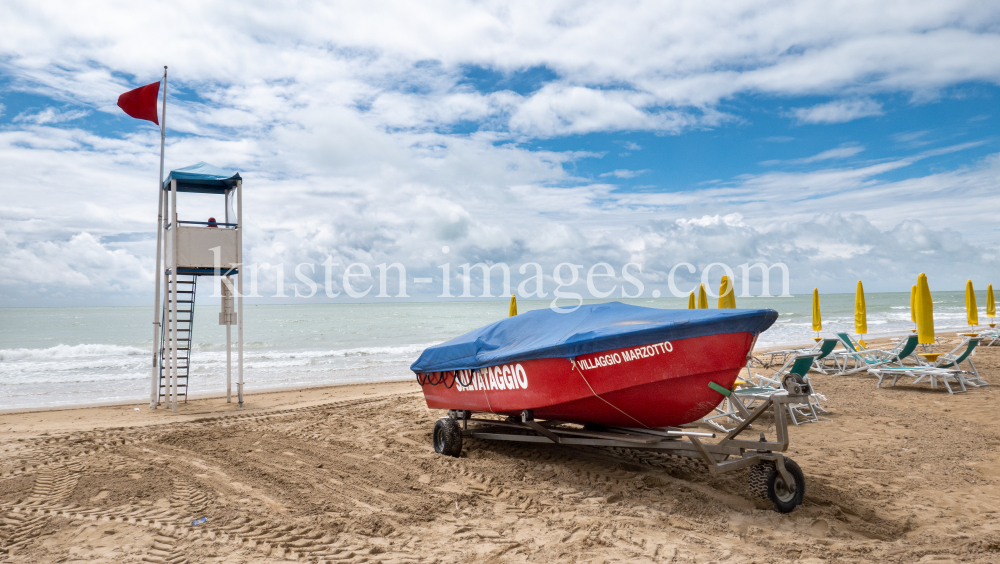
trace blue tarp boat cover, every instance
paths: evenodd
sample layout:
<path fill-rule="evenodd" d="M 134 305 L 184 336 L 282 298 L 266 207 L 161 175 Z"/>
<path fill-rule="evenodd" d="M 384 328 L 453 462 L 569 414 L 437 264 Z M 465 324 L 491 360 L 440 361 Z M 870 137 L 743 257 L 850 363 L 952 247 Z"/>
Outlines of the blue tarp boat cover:
<path fill-rule="evenodd" d="M 195 192 L 220 193 L 230 188 L 235 187 L 238 180 L 242 180 L 239 173 L 225 170 L 204 162 L 200 162 L 194 165 L 171 171 L 164 182 L 163 188 L 167 191 L 170 187 L 171 180 L 177 180 L 178 192 Z"/>
<path fill-rule="evenodd" d="M 772 325 L 779 315 L 772 309 L 657 309 L 612 302 L 603 304 L 585 305 L 570 313 L 559 313 L 549 308 L 534 310 L 498 321 L 441 344 L 427 348 L 411 366 L 411 370 L 418 373 L 448 370 L 477 369 L 506 363 L 539 358 L 571 357 L 608 350 L 717 334 L 747 332 L 760 333 Z"/>

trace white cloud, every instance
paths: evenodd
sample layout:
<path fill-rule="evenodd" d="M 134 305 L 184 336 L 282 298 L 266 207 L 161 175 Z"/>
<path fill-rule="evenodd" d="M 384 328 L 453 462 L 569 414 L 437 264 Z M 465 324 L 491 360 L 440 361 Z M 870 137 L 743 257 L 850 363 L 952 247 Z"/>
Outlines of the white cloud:
<path fill-rule="evenodd" d="M 794 159 L 795 164 L 807 164 L 827 160 L 844 159 L 858 154 L 864 150 L 864 146 L 854 145 L 846 145 L 836 148 L 827 150 L 812 156 L 800 159 Z"/>
<path fill-rule="evenodd" d="M 122 91 L 158 79 L 161 64 L 170 64 L 167 169 L 204 160 L 245 173 L 248 258 L 274 264 L 324 260 L 404 261 L 412 275 L 437 275 L 442 243 L 452 247 L 451 261 L 643 261 L 653 279 L 682 257 L 704 261 L 760 257 L 791 262 L 809 276 L 854 277 L 852 258 L 914 257 L 904 243 L 919 241 L 922 249 L 989 266 L 969 242 L 996 243 L 976 226 L 991 225 L 999 167 L 996 155 L 974 166 L 889 183 L 880 175 L 908 167 L 930 153 L 875 163 L 845 164 L 863 148 L 843 146 L 797 160 L 800 165 L 822 163 L 824 169 L 735 176 L 699 190 L 629 193 L 573 176 L 573 163 L 600 155 L 585 151 L 534 150 L 531 140 L 603 132 L 676 134 L 733 121 L 728 102 L 740 94 L 829 97 L 838 101 L 798 110 L 804 123 L 833 123 L 882 111 L 875 98 L 888 93 L 925 101 L 945 87 L 977 81 L 1000 84 L 1000 36 L 995 32 L 996 6 L 980 2 L 747 4 L 730 6 L 653 2 L 630 3 L 379 2 L 353 5 L 304 4 L 290 9 L 211 2 L 119 4 L 24 1 L 0 3 L 0 69 L 8 89 L 44 96 L 75 111 L 45 109 L 0 129 L 0 218 L 3 303 L 50 303 L 38 291 L 78 300 L 148 301 L 153 242 L 147 239 L 111 244 L 119 234 L 152 233 L 159 136 L 150 124 L 125 121 L 134 132 L 121 138 L 72 127 L 49 127 L 85 110 L 122 116 L 114 101 Z M 516 78 L 527 69 L 546 68 L 553 78 L 520 90 L 477 91 L 464 79 L 470 66 Z M 602 178 L 627 178 L 645 171 L 619 168 Z M 217 212 L 197 205 L 184 211 L 199 219 Z M 38 269 L 47 279 L 40 281 L 7 265 Z M 869 237 L 846 237 L 845 228 Z M 627 140 L 625 151 L 642 149 Z M 151 43 L 148 29 L 161 30 Z"/>
<path fill-rule="evenodd" d="M 931 142 L 928 138 L 930 131 L 924 130 L 918 131 L 904 132 L 893 134 L 891 137 L 899 143 L 914 147 L 924 146 L 930 144 Z"/>
<path fill-rule="evenodd" d="M 974 167 L 896 182 L 878 181 L 880 173 L 907 167 L 928 153 L 904 160 L 797 173 L 780 172 L 742 176 L 702 190 L 670 193 L 619 193 L 609 184 L 556 185 L 568 177 L 561 165 L 566 159 L 590 157 L 528 151 L 483 140 L 423 134 L 404 138 L 384 135 L 373 142 L 384 149 L 381 156 L 359 153 L 351 170 L 365 172 L 362 177 L 338 175 L 339 166 L 291 178 L 245 169 L 248 261 L 285 265 L 286 283 L 292 283 L 291 266 L 303 261 L 319 264 L 329 255 L 337 262 L 403 262 L 411 276 L 440 276 L 439 263 L 489 260 L 513 265 L 532 260 L 548 266 L 567 261 L 577 264 L 641 262 L 648 283 L 661 283 L 670 267 L 684 259 L 702 267 L 711 262 L 784 262 L 792 268 L 794 285 L 824 283 L 827 290 L 864 274 L 887 290 L 911 277 L 912 268 L 937 272 L 942 285 L 962 276 L 985 275 L 997 266 L 997 253 L 984 250 L 990 238 L 977 226 L 988 225 L 1000 201 L 994 190 L 1000 175 L 1000 154 Z M 24 163 L 8 172 L 10 185 L 38 185 L 30 171 L 47 162 L 46 188 L 20 194 L 0 208 L 3 235 L 0 260 L 7 267 L 0 282 L 3 304 L 144 302 L 151 286 L 153 240 L 115 235 L 153 232 L 155 137 L 112 142 L 77 130 L 37 127 L 29 132 L 0 132 L 0 161 Z M 177 140 L 167 149 L 172 161 L 185 164 L 206 153 L 205 144 Z M 182 212 L 198 219 L 217 213 L 211 206 L 183 204 Z M 274 288 L 274 269 L 261 272 L 261 293 Z M 439 252 L 443 243 L 453 248 L 447 257 Z"/>
<path fill-rule="evenodd" d="M 634 178 L 651 171 L 648 169 L 638 170 L 618 169 L 610 172 L 600 174 L 600 177 L 613 177 L 623 179 L 627 179 Z"/>
<path fill-rule="evenodd" d="M 973 166 L 895 181 L 880 180 L 882 174 L 903 169 L 930 156 L 969 147 L 960 145 L 940 150 L 928 151 L 900 160 L 799 172 L 772 172 L 756 175 L 743 175 L 710 188 L 680 193 L 637 193 L 620 195 L 616 203 L 632 210 L 631 221 L 640 221 L 643 216 L 635 211 L 702 210 L 706 214 L 727 214 L 737 209 L 749 225 L 763 226 L 781 222 L 803 222 L 818 213 L 853 213 L 864 218 L 879 229 L 891 229 L 905 219 L 951 229 L 965 237 L 989 246 L 1000 239 L 1000 234 L 982 232 L 978 226 L 989 224 L 993 206 L 1000 206 L 1000 196 L 994 188 L 1000 180 L 1000 153 L 991 155 Z"/>
<path fill-rule="evenodd" d="M 290 104 L 316 106 L 372 104 L 388 123 L 421 124 L 441 112 L 444 120 L 489 115 L 502 127 L 527 135 L 553 135 L 625 129 L 671 131 L 714 124 L 726 118 L 717 107 L 720 101 L 741 93 L 838 95 L 854 90 L 856 98 L 801 111 L 810 123 L 829 123 L 879 111 L 865 96 L 880 92 L 903 92 L 924 100 L 947 86 L 972 81 L 1000 82 L 1000 37 L 984 22 L 997 21 L 996 7 L 980 2 L 921 2 L 886 7 L 848 1 L 794 6 L 759 4 L 721 10 L 712 5 L 641 2 L 625 6 L 596 3 L 533 6 L 458 1 L 411 4 L 384 2 L 332 9 L 319 3 L 289 11 L 276 8 L 239 9 L 207 2 L 182 8 L 168 3 L 145 4 L 142 9 L 90 3 L 85 11 L 72 3 L 5 3 L 0 8 L 0 49 L 11 54 L 0 66 L 16 78 L 12 86 L 117 112 L 112 100 L 128 86 L 118 73 L 133 73 L 138 83 L 157 78 L 153 62 L 164 58 L 183 85 L 197 88 L 214 106 L 209 126 L 226 120 L 221 104 L 242 124 L 248 119 L 280 120 Z M 464 65 L 484 66 L 507 74 L 538 66 L 553 70 L 559 77 L 529 96 L 495 100 L 464 93 L 456 85 Z M 163 28 L 163 44 L 150 44 L 142 29 Z"/>
<path fill-rule="evenodd" d="M 647 111 L 647 107 L 654 105 L 655 99 L 647 94 L 617 90 L 603 90 L 578 86 L 561 86 L 547 85 L 519 105 L 510 117 L 509 125 L 512 131 L 523 136 L 534 137 L 548 137 L 614 130 L 651 130 L 677 133 L 701 122 L 701 117 L 686 112 L 672 111 Z"/>
<path fill-rule="evenodd" d="M 686 219 L 682 218 L 676 220 L 676 225 L 684 227 L 704 227 L 725 225 L 731 227 L 741 227 L 746 225 L 743 221 L 743 216 L 737 212 L 723 216 L 717 214 L 713 216 L 706 215 L 699 218 Z"/>
<path fill-rule="evenodd" d="M 849 100 L 838 100 L 806 108 L 794 108 L 790 114 L 801 124 L 821 124 L 842 123 L 865 117 L 875 116 L 884 114 L 881 104 L 871 99 L 853 99 Z"/>
<path fill-rule="evenodd" d="M 5 288 L 5 305 L 17 305 L 25 297 L 39 297 L 50 300 L 81 303 L 102 295 L 137 295 L 148 292 L 153 280 L 153 269 L 147 267 L 144 257 L 136 256 L 133 250 L 112 247 L 102 243 L 89 233 L 79 232 L 67 240 L 39 241 L 19 246 L 0 230 L 0 253 L 5 267 L 0 274 L 0 287 Z M 19 291 L 17 296 L 9 295 L 15 288 Z M 34 305 L 30 302 L 23 305 Z"/>
<path fill-rule="evenodd" d="M 35 113 L 23 112 L 14 117 L 12 121 L 16 123 L 28 123 L 40 125 L 66 122 L 78 119 L 89 115 L 91 111 L 83 110 L 74 110 L 62 111 L 49 107 Z"/>
<path fill-rule="evenodd" d="M 851 144 L 845 144 L 845 145 L 824 151 L 812 156 L 797 159 L 781 160 L 770 160 L 761 162 L 762 165 L 773 165 L 782 163 L 791 164 L 809 164 L 822 161 L 848 158 L 858 154 L 866 149 L 863 146 Z"/>

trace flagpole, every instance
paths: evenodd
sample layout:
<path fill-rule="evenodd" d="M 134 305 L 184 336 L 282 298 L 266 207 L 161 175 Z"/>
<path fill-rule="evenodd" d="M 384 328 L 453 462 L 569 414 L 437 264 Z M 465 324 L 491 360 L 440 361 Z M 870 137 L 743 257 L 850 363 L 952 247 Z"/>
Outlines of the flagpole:
<path fill-rule="evenodd" d="M 153 330 L 153 342 L 150 409 L 156 409 L 159 395 L 159 382 L 158 373 L 161 326 L 160 325 L 161 314 L 160 307 L 161 280 L 163 276 L 161 269 L 162 241 L 163 233 L 163 211 L 165 195 L 163 189 L 164 157 L 167 86 L 167 66 L 164 66 L 163 83 L 163 98 L 160 124 L 161 134 L 159 181 L 157 188 L 158 200 L 157 239 L 154 278 L 155 276 L 155 288 Z"/>

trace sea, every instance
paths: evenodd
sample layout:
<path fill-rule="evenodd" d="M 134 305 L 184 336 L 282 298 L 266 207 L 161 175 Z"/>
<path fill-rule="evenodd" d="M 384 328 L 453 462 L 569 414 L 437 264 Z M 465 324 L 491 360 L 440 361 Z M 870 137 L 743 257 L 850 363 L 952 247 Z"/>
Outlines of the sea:
<path fill-rule="evenodd" d="M 262 305 L 244 305 L 244 377 L 246 394 L 267 390 L 367 382 L 396 381 L 414 378 L 408 367 L 426 347 L 442 342 L 507 316 L 507 300 L 471 301 Z M 152 332 L 152 307 L 0 308 L 0 411 L 148 400 L 150 391 Z M 218 301 L 196 306 L 190 384 L 191 397 L 225 393 L 225 327 L 217 324 Z M 772 308 L 780 313 L 778 321 L 758 338 L 758 346 L 811 344 L 811 294 L 788 297 L 737 298 L 738 308 Z M 869 338 L 907 334 L 914 325 L 910 320 L 909 293 L 871 293 L 866 295 Z M 935 324 L 938 334 L 966 329 L 965 292 L 938 292 L 933 295 Z M 823 335 L 844 331 L 854 334 L 854 294 L 822 294 Z M 685 308 L 688 300 L 673 298 L 619 300 L 653 308 Z M 520 311 L 549 307 L 548 301 L 519 301 Z M 985 304 L 985 292 L 977 293 L 978 304 Z M 980 308 L 980 321 L 986 324 L 985 307 Z"/>

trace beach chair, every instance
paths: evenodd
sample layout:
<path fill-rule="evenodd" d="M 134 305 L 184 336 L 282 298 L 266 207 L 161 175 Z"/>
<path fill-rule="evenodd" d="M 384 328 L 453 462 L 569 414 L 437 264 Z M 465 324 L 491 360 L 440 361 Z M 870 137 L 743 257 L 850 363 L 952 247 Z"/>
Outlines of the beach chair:
<path fill-rule="evenodd" d="M 846 333 L 836 333 L 843 347 L 844 351 L 837 351 L 828 355 L 821 364 L 821 373 L 832 375 L 846 375 L 867 370 L 870 366 L 883 364 L 882 358 L 877 352 L 869 350 L 859 344 Z"/>
<path fill-rule="evenodd" d="M 982 386 L 987 386 L 990 384 L 982 379 L 972 361 L 971 357 L 977 347 L 984 339 L 980 336 L 965 339 L 951 351 L 941 356 L 937 360 L 932 366 L 945 369 L 952 369 L 961 371 L 966 384 L 977 387 Z M 967 370 L 962 369 L 961 365 L 963 362 L 967 364 L 969 369 Z"/>
<path fill-rule="evenodd" d="M 892 385 L 895 386 L 898 380 L 903 377 L 909 377 L 914 378 L 913 384 L 929 381 L 932 389 L 937 389 L 939 381 L 944 384 L 949 393 L 955 393 L 951 386 L 951 382 L 957 383 L 961 392 L 966 392 L 965 380 L 960 371 L 938 368 L 927 365 L 919 366 L 891 367 L 871 368 L 869 372 L 877 375 L 879 380 L 877 387 L 881 388 L 883 379 L 892 375 Z"/>
<path fill-rule="evenodd" d="M 812 347 L 780 350 L 763 352 L 753 356 L 753 365 L 765 368 L 769 368 L 776 365 L 782 365 L 787 362 L 789 358 L 801 355 L 817 355 L 813 368 L 816 371 L 823 372 L 821 363 L 836 347 L 840 339 L 824 338 L 819 341 Z"/>
<path fill-rule="evenodd" d="M 902 360 L 911 357 L 918 346 L 918 340 L 916 335 L 909 335 L 906 340 L 901 339 L 891 350 L 869 349 L 863 347 L 855 341 L 846 333 L 837 333 L 845 350 L 830 354 L 821 366 L 823 373 L 833 375 L 844 375 L 867 371 L 873 368 L 897 364 L 902 365 Z M 828 361 L 833 363 L 831 367 Z"/>
<path fill-rule="evenodd" d="M 787 350 L 768 351 L 755 354 L 751 354 L 751 357 L 747 365 L 748 368 L 752 367 L 769 368 L 778 364 L 784 363 L 788 355 L 797 353 L 797 351 L 809 349 L 789 349 Z"/>
<path fill-rule="evenodd" d="M 825 411 L 820 404 L 820 400 L 826 401 L 826 397 L 815 392 L 810 383 L 807 375 L 817 355 L 813 354 L 805 354 L 788 359 L 776 373 L 770 377 L 759 375 L 745 381 L 739 380 L 729 396 L 712 413 L 701 420 L 714 428 L 727 432 L 733 430 L 723 425 L 727 420 L 735 426 L 741 423 L 750 416 L 750 412 L 776 394 L 791 392 L 797 394 L 809 391 L 807 403 L 791 404 L 786 405 L 791 421 L 796 425 L 807 422 L 819 421 L 819 413 Z"/>
<path fill-rule="evenodd" d="M 816 354 L 811 370 L 826 374 L 828 370 L 826 360 L 833 352 L 836 347 L 840 342 L 840 339 L 825 338 L 820 341 L 811 349 L 801 354 Z"/>
<path fill-rule="evenodd" d="M 888 375 L 893 377 L 892 385 L 895 386 L 898 380 L 903 377 L 909 377 L 914 378 L 913 385 L 926 381 L 931 384 L 932 389 L 936 389 L 939 381 L 944 384 L 949 393 L 955 393 L 951 386 L 952 382 L 956 382 L 963 393 L 967 391 L 967 384 L 978 386 L 990 385 L 980 377 L 969 357 L 982 339 L 976 336 L 961 344 L 950 352 L 945 354 L 934 363 L 926 363 L 916 366 L 876 367 L 870 368 L 869 372 L 875 374 L 879 379 L 877 387 L 881 387 L 883 381 Z M 960 366 L 963 362 L 967 363 L 971 370 L 967 371 Z"/>
<path fill-rule="evenodd" d="M 884 364 L 903 366 L 903 361 L 909 358 L 915 362 L 919 363 L 921 359 L 914 354 L 919 346 L 919 337 L 915 334 L 911 334 L 905 339 L 901 339 L 894 348 L 888 351 L 882 351 L 881 354 Z"/>
<path fill-rule="evenodd" d="M 715 407 L 712 413 L 703 417 L 701 421 L 710 426 L 723 432 L 728 433 L 734 428 L 750 417 L 750 412 L 740 400 L 735 395 L 735 391 L 743 388 L 747 386 L 747 382 L 742 380 L 737 380 L 732 391 L 719 405 Z M 728 421 L 730 425 L 728 428 L 725 424 Z"/>
<path fill-rule="evenodd" d="M 979 346 L 992 346 L 996 344 L 1000 339 L 1000 328 L 992 328 L 979 333 L 979 336 L 982 340 Z"/>

